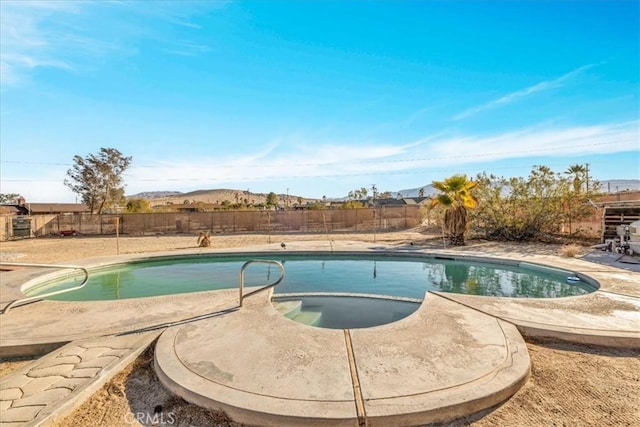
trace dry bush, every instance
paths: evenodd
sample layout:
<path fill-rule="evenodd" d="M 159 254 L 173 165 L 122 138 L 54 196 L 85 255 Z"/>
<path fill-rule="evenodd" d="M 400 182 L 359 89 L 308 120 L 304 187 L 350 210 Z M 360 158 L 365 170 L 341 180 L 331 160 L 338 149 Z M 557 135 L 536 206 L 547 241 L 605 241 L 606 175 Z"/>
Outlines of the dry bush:
<path fill-rule="evenodd" d="M 560 251 L 560 255 L 564 257 L 568 257 L 571 258 L 575 257 L 581 253 L 583 249 L 579 246 L 575 244 L 570 244 L 562 247 Z"/>

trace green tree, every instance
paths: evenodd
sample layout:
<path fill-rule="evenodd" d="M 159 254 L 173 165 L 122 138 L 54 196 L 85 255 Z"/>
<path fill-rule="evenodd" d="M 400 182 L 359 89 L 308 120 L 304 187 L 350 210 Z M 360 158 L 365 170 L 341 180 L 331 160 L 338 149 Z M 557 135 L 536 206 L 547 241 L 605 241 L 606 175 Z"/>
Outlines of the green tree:
<path fill-rule="evenodd" d="M 150 205 L 148 200 L 143 198 L 137 199 L 128 199 L 126 206 L 126 211 L 130 213 L 143 213 L 151 211 Z"/>
<path fill-rule="evenodd" d="M 566 175 L 573 175 L 573 186 L 575 193 L 580 193 L 582 188 L 583 183 L 586 183 L 586 178 L 587 170 L 585 166 L 580 164 L 576 164 L 569 167 L 565 172 Z"/>
<path fill-rule="evenodd" d="M 358 200 L 349 200 L 345 202 L 340 206 L 344 209 L 352 209 L 363 208 L 364 206 L 362 202 Z"/>
<path fill-rule="evenodd" d="M 124 198 L 124 191 L 123 174 L 130 165 L 132 158 L 123 156 L 121 152 L 113 148 L 101 148 L 98 154 L 90 154 L 84 157 L 76 155 L 73 160 L 74 164 L 72 168 L 67 171 L 67 177 L 63 183 L 81 197 L 82 202 L 88 206 L 91 212 L 101 214 L 106 208 L 118 205 Z"/>
<path fill-rule="evenodd" d="M 464 234 L 466 230 L 467 220 L 467 209 L 477 207 L 478 201 L 472 193 L 477 184 L 467 179 L 466 175 L 462 175 L 456 174 L 442 181 L 433 181 L 432 184 L 440 193 L 432 200 L 431 207 L 442 206 L 444 209 L 444 215 L 443 222 L 445 234 L 449 239 L 450 244 L 456 246 L 464 245 Z"/>
<path fill-rule="evenodd" d="M 326 205 L 323 202 L 317 201 L 307 207 L 310 210 L 322 210 L 326 209 Z"/>
<path fill-rule="evenodd" d="M 348 199 L 351 200 L 362 200 L 367 198 L 368 192 L 367 188 L 363 187 L 359 189 L 353 190 L 348 193 Z"/>
<path fill-rule="evenodd" d="M 0 193 L 0 204 L 17 204 L 17 200 L 20 196 L 19 194 L 15 193 Z"/>
<path fill-rule="evenodd" d="M 274 207 L 278 205 L 278 197 L 276 193 L 274 192 L 269 192 L 266 198 L 266 206 L 269 207 Z"/>

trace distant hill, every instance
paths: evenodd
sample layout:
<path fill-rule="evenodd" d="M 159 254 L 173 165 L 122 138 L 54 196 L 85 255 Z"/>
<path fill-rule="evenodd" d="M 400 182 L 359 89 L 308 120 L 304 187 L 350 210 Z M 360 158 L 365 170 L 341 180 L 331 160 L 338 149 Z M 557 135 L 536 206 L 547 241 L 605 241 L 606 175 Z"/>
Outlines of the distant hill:
<path fill-rule="evenodd" d="M 133 195 L 127 196 L 127 198 L 144 198 L 150 201 L 152 206 L 163 205 L 168 203 L 177 204 L 182 204 L 186 202 L 222 203 L 226 200 L 232 203 L 237 201 L 243 203 L 258 204 L 266 202 L 267 193 L 252 193 L 245 190 L 225 189 L 210 189 L 208 190 L 198 190 L 185 193 L 176 191 L 163 191 L 143 192 Z M 606 180 L 600 182 L 600 191 L 607 193 L 613 193 L 625 191 L 640 191 L 640 179 L 617 179 L 615 180 Z M 395 196 L 400 193 L 404 197 L 418 197 L 421 188 L 424 188 L 424 196 L 431 196 L 439 192 L 430 184 L 420 187 L 400 190 L 395 192 L 390 192 Z M 292 206 L 297 203 L 298 197 L 302 197 L 304 203 L 317 200 L 295 195 L 277 194 L 278 198 L 280 202 L 284 202 L 289 196 L 289 202 Z"/>
<path fill-rule="evenodd" d="M 600 191 L 606 193 L 615 193 L 625 191 L 640 191 L 640 179 L 616 179 L 610 180 L 600 181 Z M 420 188 L 424 188 L 424 196 L 429 196 L 439 193 L 431 184 L 428 184 L 423 187 L 401 190 L 394 194 L 400 193 L 404 197 L 417 197 L 419 192 Z"/>
<path fill-rule="evenodd" d="M 178 191 L 153 191 L 149 192 L 143 192 L 132 195 L 125 196 L 129 199 L 152 199 L 164 197 L 180 196 L 182 193 Z"/>
<path fill-rule="evenodd" d="M 625 191 L 640 191 L 640 179 L 626 180 L 617 180 L 612 180 L 600 181 L 600 191 L 607 193 L 615 193 Z"/>
<path fill-rule="evenodd" d="M 132 195 L 126 197 L 130 199 L 135 198 L 144 198 L 149 200 L 151 207 L 169 204 L 201 203 L 221 204 L 226 201 L 233 203 L 254 204 L 261 204 L 266 202 L 267 193 L 253 193 L 245 190 L 229 189 L 210 189 L 208 190 L 197 190 L 185 193 L 181 192 L 171 191 L 144 192 Z M 286 205 L 288 196 L 288 204 L 292 206 L 296 204 L 299 196 L 295 195 L 277 194 L 279 202 Z M 303 197 L 303 203 L 314 200 Z"/>
<path fill-rule="evenodd" d="M 428 197 L 433 195 L 439 192 L 430 184 L 423 187 L 416 187 L 418 188 L 400 190 L 391 194 L 400 194 L 404 197 L 419 197 L 420 189 L 424 189 L 424 197 Z"/>

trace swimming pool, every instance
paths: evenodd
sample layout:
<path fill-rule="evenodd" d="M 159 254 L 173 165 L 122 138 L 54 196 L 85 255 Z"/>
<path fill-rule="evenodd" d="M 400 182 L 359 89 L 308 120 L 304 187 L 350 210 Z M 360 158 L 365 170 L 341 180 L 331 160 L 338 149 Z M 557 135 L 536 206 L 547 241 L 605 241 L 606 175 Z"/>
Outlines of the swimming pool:
<path fill-rule="evenodd" d="M 345 316 L 355 319 L 346 323 L 363 327 L 398 320 L 415 311 L 427 291 L 435 291 L 490 296 L 522 298 L 550 298 L 580 295 L 595 291 L 598 286 L 586 280 L 568 281 L 568 277 L 576 277 L 573 272 L 532 264 L 498 260 L 489 262 L 466 258 L 453 259 L 434 255 L 325 253 L 272 254 L 256 253 L 239 255 L 209 255 L 148 258 L 142 260 L 92 269 L 88 284 L 83 289 L 51 297 L 56 300 L 75 301 L 109 300 L 237 288 L 240 268 L 248 259 L 272 259 L 282 262 L 286 271 L 286 279 L 275 288 L 274 301 L 300 301 L 301 306 L 287 312 L 287 307 L 280 312 L 300 322 L 326 327 L 344 327 Z M 278 268 L 263 264 L 250 265 L 245 274 L 245 286 L 259 286 L 275 281 L 279 276 Z M 34 284 L 24 291 L 30 297 L 54 290 L 74 286 L 81 280 L 80 276 L 67 276 Z M 321 317 L 310 315 L 297 316 L 301 313 L 321 313 Z M 361 319 L 372 318 L 370 322 Z"/>

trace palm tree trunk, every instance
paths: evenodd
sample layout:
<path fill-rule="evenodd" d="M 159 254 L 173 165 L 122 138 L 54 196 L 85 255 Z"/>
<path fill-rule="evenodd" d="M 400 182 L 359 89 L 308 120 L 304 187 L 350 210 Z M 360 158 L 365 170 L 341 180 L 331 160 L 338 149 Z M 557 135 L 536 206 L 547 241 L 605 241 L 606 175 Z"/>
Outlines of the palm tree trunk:
<path fill-rule="evenodd" d="M 449 240 L 450 245 L 453 246 L 464 246 L 465 244 L 464 238 L 464 234 L 459 234 L 457 235 L 450 235 Z"/>
<path fill-rule="evenodd" d="M 464 245 L 464 234 L 466 230 L 466 210 L 463 206 L 451 207 L 446 210 L 444 220 L 449 238 L 450 245 L 455 246 L 460 246 Z"/>

